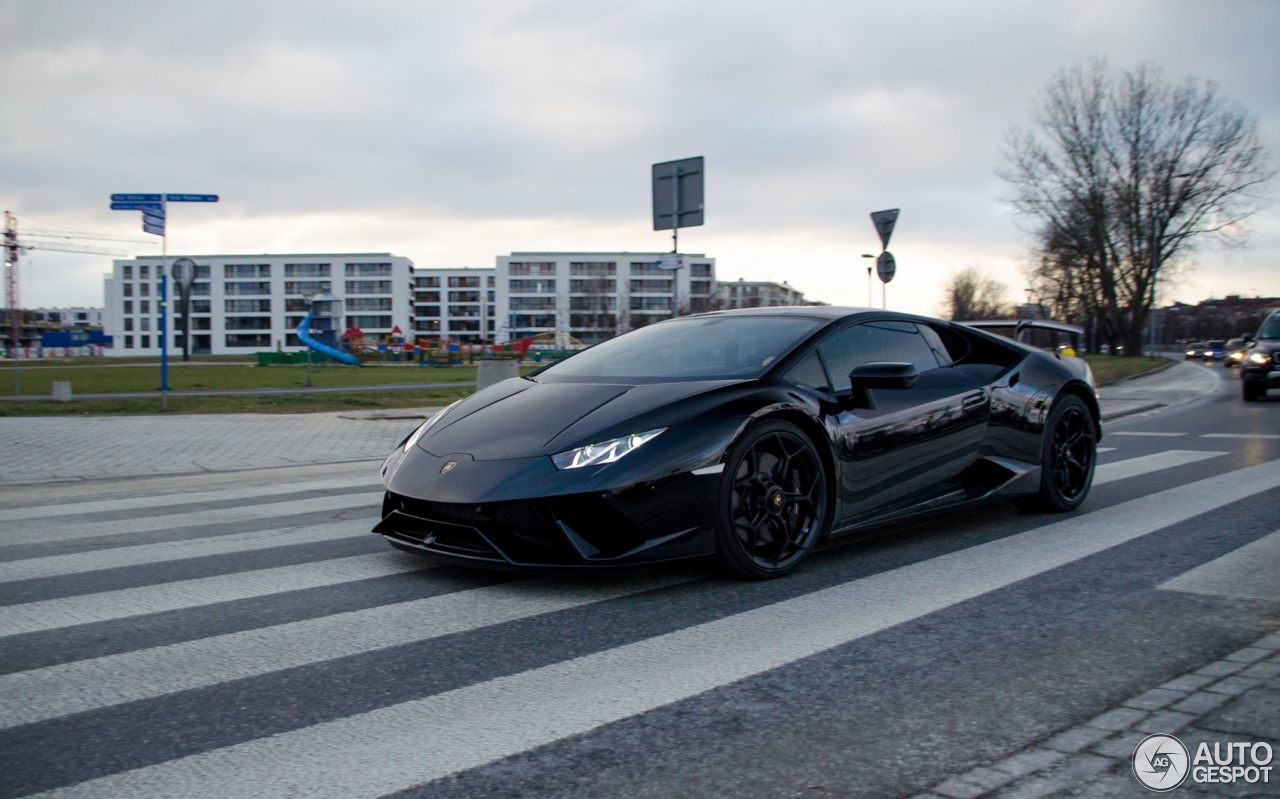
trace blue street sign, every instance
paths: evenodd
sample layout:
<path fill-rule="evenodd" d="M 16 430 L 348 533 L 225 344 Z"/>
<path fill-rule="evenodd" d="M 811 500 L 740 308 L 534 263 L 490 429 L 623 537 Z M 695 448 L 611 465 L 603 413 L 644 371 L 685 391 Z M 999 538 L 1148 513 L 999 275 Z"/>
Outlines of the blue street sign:
<path fill-rule="evenodd" d="M 170 202 L 217 202 L 219 198 L 218 195 L 200 194 L 166 194 L 166 200 Z"/>
<path fill-rule="evenodd" d="M 144 217 L 143 220 L 142 228 L 145 232 L 164 237 L 165 233 L 163 218 L 154 223 L 150 221 L 148 217 Z"/>
<path fill-rule="evenodd" d="M 155 204 L 145 203 L 138 205 L 138 209 L 142 211 L 145 216 L 150 216 L 162 219 L 166 216 L 164 204 Z"/>
<path fill-rule="evenodd" d="M 161 194 L 111 194 L 111 201 L 114 203 L 159 203 L 163 199 Z"/>
<path fill-rule="evenodd" d="M 139 202 L 114 202 L 110 204 L 111 210 L 141 210 L 145 204 Z"/>

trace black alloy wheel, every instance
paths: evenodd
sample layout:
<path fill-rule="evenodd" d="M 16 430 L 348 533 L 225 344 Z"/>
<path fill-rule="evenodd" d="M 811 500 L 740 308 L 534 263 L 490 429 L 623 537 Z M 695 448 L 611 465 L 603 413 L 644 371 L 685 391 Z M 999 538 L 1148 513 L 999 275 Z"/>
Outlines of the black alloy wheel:
<path fill-rule="evenodd" d="M 722 567 L 737 576 L 750 579 L 764 579 L 782 576 L 794 570 L 824 534 L 829 521 L 827 480 L 820 457 L 812 442 L 791 423 L 770 420 L 749 429 L 729 453 L 722 479 L 720 505 L 717 522 L 717 559 Z"/>
<path fill-rule="evenodd" d="M 1057 512 L 1071 511 L 1078 507 L 1087 496 L 1092 483 L 1096 462 L 1097 435 L 1095 422 L 1085 402 L 1075 395 L 1063 395 L 1056 401 L 1045 429 L 1042 460 L 1041 486 L 1035 503 L 1040 509 Z"/>

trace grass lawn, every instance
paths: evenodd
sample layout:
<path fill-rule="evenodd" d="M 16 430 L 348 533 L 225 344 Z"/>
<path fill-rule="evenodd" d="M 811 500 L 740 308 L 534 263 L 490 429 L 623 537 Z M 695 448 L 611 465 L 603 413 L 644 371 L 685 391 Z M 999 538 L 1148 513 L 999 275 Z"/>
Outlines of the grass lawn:
<path fill-rule="evenodd" d="M 439 383 L 460 383 L 456 388 L 365 390 L 339 392 L 199 397 L 169 396 L 167 412 L 187 414 L 222 413 L 297 413 L 441 406 L 470 394 L 477 370 L 474 366 L 434 367 L 382 364 L 357 368 L 334 365 L 312 365 L 312 385 L 316 387 L 350 387 Z M 25 361 L 20 368 L 22 395 L 50 396 L 53 381 L 71 381 L 73 396 L 91 393 L 156 392 L 154 398 L 74 399 L 70 402 L 0 400 L 0 416 L 131 415 L 160 413 L 158 358 L 140 364 L 84 358 L 82 363 Z M 243 362 L 205 358 L 193 363 L 170 362 L 169 385 L 172 391 L 268 389 L 303 388 L 306 384 L 306 367 L 302 365 L 261 367 Z M 1155 369 L 1169 362 L 1163 358 L 1086 355 L 1099 385 Z M 13 396 L 14 374 L 11 363 L 0 367 L 0 395 Z M 521 365 L 521 374 L 528 374 L 541 364 Z"/>
<path fill-rule="evenodd" d="M 1091 368 L 1098 384 L 1102 385 L 1154 370 L 1169 363 L 1169 359 L 1161 357 L 1140 356 L 1132 357 L 1115 356 L 1095 354 L 1086 354 L 1084 358 Z"/>

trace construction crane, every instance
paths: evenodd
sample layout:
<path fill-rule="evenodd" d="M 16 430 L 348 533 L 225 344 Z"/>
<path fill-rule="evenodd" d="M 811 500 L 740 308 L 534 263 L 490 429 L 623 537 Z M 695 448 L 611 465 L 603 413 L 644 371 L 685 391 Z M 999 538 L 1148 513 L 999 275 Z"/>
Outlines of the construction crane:
<path fill-rule="evenodd" d="M 18 229 L 18 218 L 6 210 L 5 215 L 4 246 L 6 279 L 6 307 L 9 326 L 8 336 L 11 356 L 17 359 L 22 337 L 22 309 L 20 301 L 19 257 L 33 250 L 103 255 L 122 257 L 127 253 L 93 246 L 86 246 L 73 243 L 78 240 L 154 244 L 153 240 L 116 237 L 102 234 L 50 229 L 30 229 L 25 226 L 20 239 Z"/>

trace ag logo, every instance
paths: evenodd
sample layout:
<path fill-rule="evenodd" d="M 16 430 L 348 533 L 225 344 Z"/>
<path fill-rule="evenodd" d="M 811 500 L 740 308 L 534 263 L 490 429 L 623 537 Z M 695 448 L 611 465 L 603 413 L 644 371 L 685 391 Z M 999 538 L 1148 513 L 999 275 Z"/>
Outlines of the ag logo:
<path fill-rule="evenodd" d="M 1135 776 L 1146 788 L 1156 792 L 1167 792 L 1180 786 L 1188 776 L 1189 752 L 1179 739 L 1170 735 L 1159 734 L 1149 736 L 1140 743 L 1135 750 L 1132 764 Z"/>
<path fill-rule="evenodd" d="M 441 467 L 440 473 L 443 474 L 450 472 L 452 470 L 458 465 L 456 461 L 448 461 Z"/>

